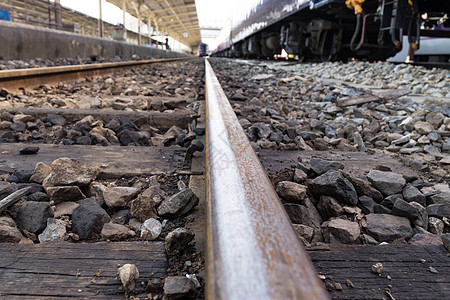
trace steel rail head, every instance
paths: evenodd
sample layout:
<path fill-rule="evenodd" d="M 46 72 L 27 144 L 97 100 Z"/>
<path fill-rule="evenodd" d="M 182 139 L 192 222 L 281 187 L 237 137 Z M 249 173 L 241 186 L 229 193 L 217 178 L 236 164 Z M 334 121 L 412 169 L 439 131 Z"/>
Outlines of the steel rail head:
<path fill-rule="evenodd" d="M 207 110 L 207 253 L 208 266 L 207 291 L 207 299 L 258 299 L 329 299 L 329 295 L 325 290 L 309 258 L 304 250 L 278 197 L 258 158 L 252 148 L 207 59 L 205 59 L 205 70 Z"/>

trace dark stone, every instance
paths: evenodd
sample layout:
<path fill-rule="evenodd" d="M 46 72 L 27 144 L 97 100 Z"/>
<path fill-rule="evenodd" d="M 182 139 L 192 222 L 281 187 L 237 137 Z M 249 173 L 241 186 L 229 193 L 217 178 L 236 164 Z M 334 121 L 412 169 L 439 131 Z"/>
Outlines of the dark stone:
<path fill-rule="evenodd" d="M 321 215 L 323 217 L 328 220 L 332 217 L 337 217 L 343 214 L 344 212 L 341 205 L 338 202 L 338 201 L 331 197 L 327 196 L 321 196 L 317 206 L 317 209 Z"/>
<path fill-rule="evenodd" d="M 405 201 L 410 202 L 416 202 L 424 206 L 426 206 L 426 197 L 415 187 L 411 185 L 407 185 L 403 190 L 402 194 Z"/>
<path fill-rule="evenodd" d="M 26 203 L 19 209 L 16 221 L 19 226 L 21 230 L 26 230 L 34 234 L 38 234 L 42 232 L 46 227 L 47 223 L 47 219 L 53 217 L 53 212 L 49 204 L 45 202 L 37 202 L 31 201 Z"/>
<path fill-rule="evenodd" d="M 331 170 L 313 180 L 312 180 L 308 186 L 310 190 L 314 196 L 319 197 L 323 195 L 330 196 L 334 198 L 340 202 L 344 204 L 353 206 L 357 204 L 358 200 L 357 194 L 352 184 L 339 171 Z"/>
<path fill-rule="evenodd" d="M 10 129 L 15 132 L 24 132 L 26 129 L 26 124 L 22 122 L 18 121 L 19 122 L 15 122 L 10 125 Z"/>
<path fill-rule="evenodd" d="M 125 210 L 121 210 L 114 215 L 112 216 L 111 221 L 113 223 L 123 225 L 127 224 L 131 218 L 132 217 L 129 209 L 123 209 Z"/>
<path fill-rule="evenodd" d="M 310 227 L 314 226 L 313 218 L 311 216 L 309 211 L 306 206 L 295 204 L 287 203 L 283 205 L 286 211 L 292 222 L 292 223 L 297 224 L 302 224 Z"/>
<path fill-rule="evenodd" d="M 383 196 L 379 191 L 372 187 L 368 181 L 355 177 L 347 173 L 344 173 L 344 176 L 351 182 L 355 189 L 359 197 L 364 195 L 367 196 L 371 198 L 377 203 L 381 203 L 382 199 L 383 201 Z"/>
<path fill-rule="evenodd" d="M 193 128 L 194 133 L 199 136 L 201 136 L 205 135 L 205 128 L 200 128 L 197 127 Z"/>
<path fill-rule="evenodd" d="M 47 192 L 56 205 L 62 202 L 68 202 L 66 201 L 74 202 L 86 198 L 78 186 L 59 186 L 57 187 L 49 187 L 47 188 Z"/>
<path fill-rule="evenodd" d="M 332 162 L 328 161 L 318 158 L 312 158 L 310 162 L 310 170 L 315 174 L 313 175 L 319 176 L 325 173 L 330 170 L 340 170 L 344 169 L 344 165 L 342 163 L 336 162 Z"/>
<path fill-rule="evenodd" d="M 27 197 L 27 201 L 44 202 L 49 202 L 50 200 L 50 196 L 48 194 L 41 192 L 35 192 Z"/>
<path fill-rule="evenodd" d="M 166 216 L 176 216 L 183 215 L 191 211 L 199 202 L 199 198 L 195 195 L 191 189 L 187 188 L 176 194 L 162 201 L 157 210 L 159 216 L 165 217 Z"/>
<path fill-rule="evenodd" d="M 7 183 L 9 182 L 0 181 L 0 199 L 2 199 L 9 195 L 18 190 L 18 185 L 15 183 Z"/>
<path fill-rule="evenodd" d="M 359 197 L 357 205 L 361 209 L 364 214 L 367 214 L 374 213 L 374 209 L 377 204 L 371 197 L 366 196 L 362 196 L 360 197 Z"/>
<path fill-rule="evenodd" d="M 66 119 L 64 117 L 54 114 L 48 114 L 46 118 L 46 122 L 50 122 L 53 125 L 60 125 L 62 126 L 66 124 Z"/>
<path fill-rule="evenodd" d="M 395 194 L 401 192 L 403 188 L 407 181 L 402 177 L 402 175 L 391 172 L 387 172 L 375 170 L 373 170 L 368 173 L 367 177 L 373 186 L 380 191 L 383 195 L 387 196 Z"/>
<path fill-rule="evenodd" d="M 450 204 L 434 204 L 426 207 L 428 215 L 431 217 L 433 217 L 444 218 L 442 217 L 450 218 Z"/>
<path fill-rule="evenodd" d="M 147 136 L 144 133 L 136 131 L 132 131 L 127 129 L 128 130 L 123 130 L 118 133 L 118 137 L 120 142 L 123 146 L 132 145 L 137 145 L 135 146 L 144 145 L 149 145 L 149 141 Z"/>
<path fill-rule="evenodd" d="M 366 215 L 367 223 L 367 232 L 376 239 L 380 242 L 391 242 L 397 239 L 401 238 L 408 239 L 412 236 L 413 232 L 411 227 L 410 222 L 407 218 L 385 214 L 370 214 Z"/>
<path fill-rule="evenodd" d="M 132 201 L 131 202 L 130 208 L 131 215 L 141 222 L 143 222 L 148 219 L 151 218 L 156 218 L 157 214 L 155 201 L 150 197 L 149 196 L 139 195 L 137 198 Z"/>
<path fill-rule="evenodd" d="M 403 200 L 403 196 L 400 194 L 396 194 L 389 196 L 384 199 L 380 204 L 390 209 L 392 209 L 394 205 L 395 202 L 399 199 Z"/>
<path fill-rule="evenodd" d="M 430 204 L 446 204 L 450 203 L 450 193 L 442 192 L 441 193 L 432 195 L 429 197 L 428 202 Z"/>
<path fill-rule="evenodd" d="M 81 136 L 76 139 L 76 144 L 83 145 L 91 145 L 91 139 L 87 136 Z"/>
<path fill-rule="evenodd" d="M 388 208 L 380 204 L 378 204 L 374 206 L 374 213 L 379 214 L 390 214 L 391 210 Z"/>
<path fill-rule="evenodd" d="M 409 219 L 411 223 L 412 223 L 419 218 L 419 213 L 417 209 L 412 205 L 404 200 L 398 199 L 394 204 L 394 205 L 392 209 L 391 214 L 396 216 L 405 217 Z"/>
<path fill-rule="evenodd" d="M 84 135 L 88 135 L 88 134 L 92 129 L 93 128 L 83 123 L 79 122 L 78 123 L 77 122 L 73 128 L 75 130 L 82 133 Z"/>
<path fill-rule="evenodd" d="M 168 300 L 179 299 L 193 299 L 195 296 L 195 285 L 193 281 L 188 278 L 184 276 L 169 276 L 165 278 L 163 290 L 164 289 L 165 298 Z"/>
<path fill-rule="evenodd" d="M 77 234 L 80 238 L 82 240 L 93 238 L 99 235 L 105 223 L 109 222 L 110 218 L 104 209 L 94 200 L 90 198 L 79 201 L 79 206 L 73 211 L 72 218 L 72 231 Z"/>
<path fill-rule="evenodd" d="M 30 147 L 26 147 L 19 150 L 19 154 L 24 155 L 28 155 L 37 154 L 40 149 L 40 148 L 36 146 L 32 146 Z"/>
<path fill-rule="evenodd" d="M 168 254 L 172 254 L 175 252 L 180 252 L 184 250 L 187 246 L 194 238 L 195 234 L 183 228 L 177 228 L 168 234 L 165 239 L 165 247 L 166 251 Z"/>
<path fill-rule="evenodd" d="M 15 173 L 14 175 L 18 177 L 19 181 L 19 182 L 23 183 L 27 183 L 31 180 L 30 179 L 34 172 L 34 170 L 20 170 L 16 172 Z"/>

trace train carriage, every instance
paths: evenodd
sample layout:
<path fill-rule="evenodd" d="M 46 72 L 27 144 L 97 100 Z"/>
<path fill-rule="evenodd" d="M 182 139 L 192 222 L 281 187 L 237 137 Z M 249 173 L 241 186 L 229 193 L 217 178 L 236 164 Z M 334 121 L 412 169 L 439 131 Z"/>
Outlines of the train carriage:
<path fill-rule="evenodd" d="M 336 60 L 345 60 L 351 57 L 373 60 L 383 60 L 394 55 L 404 47 L 410 49 L 410 55 L 420 47 L 420 36 L 425 35 L 429 36 L 450 37 L 450 31 L 438 29 L 449 27 L 450 1 L 428 0 L 255 0 L 247 10 L 233 20 L 228 34 L 221 34 L 227 37 L 214 52 L 215 55 L 233 57 L 255 57 L 259 58 L 272 57 L 284 49 L 288 54 L 295 55 L 299 60 L 318 59 L 323 61 Z M 403 36 L 407 36 L 408 44 L 404 45 Z"/>

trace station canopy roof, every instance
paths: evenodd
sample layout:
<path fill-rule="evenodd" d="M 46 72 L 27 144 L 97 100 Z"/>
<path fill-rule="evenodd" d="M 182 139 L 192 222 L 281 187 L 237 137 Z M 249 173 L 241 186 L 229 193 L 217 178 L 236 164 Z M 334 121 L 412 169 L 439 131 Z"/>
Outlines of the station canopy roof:
<path fill-rule="evenodd" d="M 185 45 L 192 47 L 196 46 L 201 40 L 200 30 L 196 7 L 195 0 L 105 0 L 111 3 L 122 9 L 125 7 L 126 12 L 146 23 L 151 22 L 151 26 L 161 32 L 167 34 Z"/>

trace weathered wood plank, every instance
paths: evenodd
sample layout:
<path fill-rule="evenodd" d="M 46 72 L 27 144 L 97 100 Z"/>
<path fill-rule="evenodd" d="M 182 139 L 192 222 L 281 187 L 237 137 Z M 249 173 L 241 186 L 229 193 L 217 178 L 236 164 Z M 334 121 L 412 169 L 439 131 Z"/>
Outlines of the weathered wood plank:
<path fill-rule="evenodd" d="M 0 244 L 0 297 L 29 299 L 43 298 L 48 299 L 53 298 L 116 299 L 124 299 L 124 294 L 120 289 L 121 283 L 116 277 L 118 264 L 132 263 L 136 265 L 140 273 L 139 283 L 144 281 L 144 285 L 139 284 L 137 291 L 145 297 L 145 286 L 150 278 L 166 277 L 167 264 L 163 242 L 82 243 L 75 243 L 59 242 L 33 245 L 11 244 Z M 101 269 L 102 273 L 98 276 L 94 275 Z"/>
<path fill-rule="evenodd" d="M 332 299 L 390 299 L 386 292 L 387 288 L 395 299 L 450 299 L 450 258 L 444 248 L 435 246 L 426 247 L 411 245 L 392 245 L 373 246 L 327 245 L 307 248 L 307 250 L 319 274 L 325 275 L 327 286 L 331 284 L 340 283 L 344 290 L 329 289 Z M 379 262 L 383 264 L 383 270 L 381 276 L 371 272 L 371 266 Z M 354 284 L 354 289 L 346 285 L 348 279 Z M 439 273 L 431 273 L 429 267 L 435 268 Z"/>
<path fill-rule="evenodd" d="M 62 157 L 67 157 L 75 159 L 85 163 L 97 165 L 101 168 L 101 172 L 97 178 L 115 178 L 168 173 L 176 171 L 178 165 L 184 160 L 184 148 L 156 146 L 146 147 L 132 146 L 134 147 L 112 146 L 105 147 L 101 146 L 65 145 L 43 144 L 36 144 L 40 149 L 38 153 L 34 155 L 19 155 L 19 150 L 23 148 L 25 144 L 20 144 L 14 143 L 10 144 L 0 143 L 0 171 L 7 172 L 13 170 L 33 170 L 38 162 L 43 162 L 50 165 L 55 159 Z"/>
<path fill-rule="evenodd" d="M 261 149 L 259 156 L 264 167 L 270 172 L 277 172 L 285 168 L 290 168 L 298 163 L 300 158 L 302 163 L 309 167 L 311 158 L 320 158 L 325 160 L 343 163 L 345 167 L 344 171 L 357 176 L 364 176 L 378 165 L 383 165 L 391 167 L 391 169 L 398 173 L 406 175 L 418 175 L 417 172 L 403 165 L 394 158 L 388 155 L 379 153 L 371 154 L 360 152 L 325 151 L 290 151 L 268 150 Z"/>

